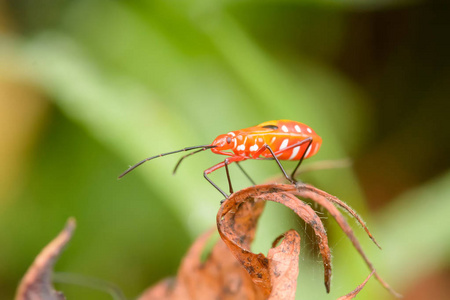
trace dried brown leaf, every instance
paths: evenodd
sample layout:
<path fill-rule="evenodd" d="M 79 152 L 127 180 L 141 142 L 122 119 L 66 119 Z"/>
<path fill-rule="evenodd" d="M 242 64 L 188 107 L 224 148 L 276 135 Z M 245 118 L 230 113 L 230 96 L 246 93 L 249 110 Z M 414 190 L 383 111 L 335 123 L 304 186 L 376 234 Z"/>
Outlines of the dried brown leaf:
<path fill-rule="evenodd" d="M 324 279 L 327 292 L 329 292 L 331 275 L 331 256 L 326 232 L 321 220 L 311 207 L 297 197 L 307 198 L 324 207 L 336 221 L 349 238 L 372 272 L 356 289 L 338 300 L 352 299 L 359 293 L 373 274 L 393 295 L 400 296 L 388 286 L 375 271 L 372 264 L 365 255 L 351 228 L 335 205 L 338 205 L 351 214 L 362 226 L 372 240 L 378 245 L 360 217 L 346 204 L 337 198 L 312 186 L 304 184 L 291 185 L 281 184 L 267 184 L 248 188 L 235 193 L 221 205 L 216 219 L 219 233 L 222 239 L 216 243 L 205 262 L 201 261 L 201 255 L 213 231 L 206 232 L 191 247 L 183 261 L 176 278 L 164 280 L 143 293 L 139 300 L 220 299 L 279 300 L 283 299 L 291 300 L 295 299 L 298 273 L 298 262 L 300 250 L 300 236 L 294 230 L 290 230 L 275 240 L 267 256 L 250 252 L 250 247 L 255 235 L 258 220 L 265 206 L 265 201 L 279 202 L 292 210 L 314 229 L 324 264 Z M 75 228 L 75 220 L 69 219 L 65 228 L 38 256 L 22 280 L 17 292 L 16 300 L 58 300 L 65 299 L 62 293 L 55 291 L 51 284 L 52 268 L 64 247 L 70 239 Z M 281 240 L 280 246 L 275 245 Z"/>
<path fill-rule="evenodd" d="M 272 201 L 280 203 L 288 207 L 314 229 L 324 264 L 324 282 L 329 292 L 331 275 L 331 257 L 326 232 L 320 219 L 311 207 L 298 198 L 307 198 L 324 207 L 336 221 L 351 241 L 366 263 L 372 271 L 371 275 L 356 289 L 340 299 L 350 299 L 356 296 L 373 274 L 393 295 L 398 295 L 381 279 L 364 253 L 351 228 L 342 214 L 334 205 L 338 205 L 351 214 L 362 226 L 372 240 L 376 243 L 363 221 L 349 206 L 337 198 L 306 184 L 289 185 L 283 184 L 267 184 L 247 188 L 233 194 L 221 204 L 216 220 L 219 233 L 222 239 L 217 242 L 208 258 L 205 262 L 201 262 L 200 257 L 211 232 L 203 235 L 195 242 L 184 259 L 176 279 L 165 280 L 145 292 L 139 299 L 144 300 L 156 299 L 161 300 L 196 299 L 268 299 L 273 300 L 294 299 L 297 285 L 299 255 L 300 251 L 300 236 L 293 229 L 287 232 L 275 241 L 266 258 L 263 254 L 255 254 L 250 251 L 250 246 L 254 238 L 258 220 L 265 206 L 265 201 Z M 279 246 L 275 245 L 283 238 Z"/>
<path fill-rule="evenodd" d="M 336 197 L 329 194 L 310 185 L 304 184 L 296 184 L 296 190 L 292 191 L 293 186 L 287 185 L 283 185 L 283 188 L 291 189 L 291 192 L 297 196 L 310 199 L 315 202 L 324 207 L 333 217 L 352 243 L 371 271 L 375 271 L 374 266 L 365 254 L 360 244 L 349 225 L 342 214 L 339 211 L 332 203 L 336 203 L 345 208 L 346 207 L 343 202 Z M 376 271 L 374 273 L 375 278 L 392 294 L 396 297 L 400 298 L 403 296 L 394 290 L 383 280 Z M 357 218 L 363 226 L 370 237 L 372 236 L 365 225 L 359 217 Z M 357 213 L 351 212 L 352 215 Z M 376 242 L 372 237 L 372 241 Z"/>
<path fill-rule="evenodd" d="M 222 238 L 236 257 L 242 264 L 252 278 L 256 285 L 260 286 L 267 296 L 271 293 L 273 285 L 268 268 L 270 261 L 262 254 L 255 254 L 248 250 L 250 246 L 240 241 L 246 241 L 245 234 L 241 229 L 249 227 L 255 228 L 257 224 L 241 224 L 236 222 L 235 214 L 239 214 L 240 207 L 247 203 L 259 203 L 262 199 L 281 203 L 290 208 L 309 224 L 313 227 L 317 236 L 324 264 L 325 274 L 325 284 L 328 292 L 330 287 L 331 266 L 326 234 L 321 221 L 314 212 L 297 197 L 307 198 L 317 203 L 326 209 L 335 220 L 350 240 L 370 269 L 374 272 L 374 267 L 363 251 L 351 228 L 342 214 L 333 204 L 339 205 L 351 214 L 363 227 L 371 239 L 378 245 L 362 220 L 349 206 L 337 198 L 312 186 L 305 184 L 288 185 L 284 184 L 266 184 L 247 188 L 233 194 L 222 205 L 217 216 L 218 228 Z M 375 272 L 374 276 L 387 290 L 397 297 L 401 297 Z"/>
<path fill-rule="evenodd" d="M 297 286 L 297 280 L 299 271 L 298 264 L 300 249 L 300 236 L 295 230 L 290 230 L 284 234 L 284 239 L 278 247 L 274 247 L 270 249 L 268 254 L 270 275 L 271 279 L 272 289 L 269 299 L 272 300 L 284 300 L 295 299 L 295 294 Z"/>
<path fill-rule="evenodd" d="M 331 254 L 328 245 L 328 241 L 326 232 L 320 219 L 312 208 L 291 194 L 272 189 L 273 185 L 261 185 L 242 190 L 234 194 L 222 204 L 217 216 L 217 222 L 219 233 L 224 241 L 249 274 L 256 285 L 261 287 L 267 296 L 272 294 L 274 285 L 277 285 L 276 279 L 271 277 L 271 270 L 270 269 L 271 261 L 262 254 L 254 254 L 249 249 L 249 245 L 242 242 L 247 240 L 244 237 L 246 232 L 241 230 L 244 228 L 252 228 L 256 227 L 257 218 L 248 217 L 248 219 L 238 218 L 243 213 L 240 208 L 244 207 L 260 205 L 263 200 L 278 202 L 290 208 L 301 218 L 307 223 L 311 225 L 317 236 L 324 264 L 325 274 L 325 284 L 328 292 L 329 290 L 331 275 Z M 294 260 L 298 261 L 298 257 L 285 257 L 287 265 L 291 263 L 289 260 Z M 245 215 L 252 214 L 252 211 L 245 210 Z M 298 272 L 295 277 L 290 279 L 296 281 Z M 241 221 L 237 223 L 237 219 Z"/>
<path fill-rule="evenodd" d="M 313 209 L 308 205 L 291 194 L 283 192 L 279 193 L 272 193 L 264 196 L 264 199 L 282 204 L 293 210 L 297 215 L 313 228 L 317 239 L 323 262 L 324 268 L 324 281 L 328 294 L 330 290 L 331 272 L 331 253 L 328 244 L 328 238 L 325 229 L 321 220 Z"/>
<path fill-rule="evenodd" d="M 142 295 L 137 299 L 140 300 L 173 300 L 177 299 L 173 294 L 174 289 L 176 280 L 175 278 L 167 278 L 162 280 L 142 293 Z"/>
<path fill-rule="evenodd" d="M 54 290 L 52 286 L 51 279 L 54 265 L 59 256 L 66 245 L 70 240 L 76 226 L 74 218 L 70 218 L 67 222 L 65 227 L 59 235 L 44 248 L 34 261 L 21 281 L 18 288 L 15 299 L 18 300 L 61 300 L 65 299 L 64 295 L 60 292 Z"/>
<path fill-rule="evenodd" d="M 248 275 L 231 253 L 222 240 L 218 241 L 205 262 L 201 262 L 201 254 L 212 232 L 210 231 L 199 238 L 192 246 L 183 260 L 176 279 L 162 281 L 142 294 L 139 300 L 164 300 L 193 299 L 197 300 L 208 299 L 222 299 L 226 300 L 239 299 L 261 300 L 265 298 L 262 292 L 253 283 Z"/>
<path fill-rule="evenodd" d="M 339 298 L 336 300 L 349 300 L 354 298 L 363 288 L 371 277 L 375 272 L 375 270 L 373 270 L 369 275 L 363 282 L 363 283 L 359 285 L 356 289 L 346 295 Z"/>
<path fill-rule="evenodd" d="M 302 184 L 299 186 L 301 186 L 310 190 L 324 197 L 329 201 L 338 205 L 344 209 L 349 213 L 350 213 L 352 217 L 356 219 L 360 224 L 374 243 L 381 249 L 381 247 L 372 235 L 367 227 L 365 223 L 359 215 L 347 204 L 338 198 L 312 186 L 307 184 Z"/>

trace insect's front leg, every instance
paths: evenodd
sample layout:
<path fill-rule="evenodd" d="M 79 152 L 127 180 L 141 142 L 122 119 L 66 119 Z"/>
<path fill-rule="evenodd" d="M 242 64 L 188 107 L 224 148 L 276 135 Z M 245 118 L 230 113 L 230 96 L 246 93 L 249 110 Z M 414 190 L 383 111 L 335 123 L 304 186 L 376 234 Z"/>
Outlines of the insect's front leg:
<path fill-rule="evenodd" d="M 224 164 L 226 172 L 227 180 L 228 180 L 229 188 L 230 196 L 234 192 L 232 187 L 229 171 L 228 164 L 230 164 L 229 160 L 228 158 L 224 160 Z"/>
<path fill-rule="evenodd" d="M 229 185 L 230 193 L 233 193 L 233 190 L 229 173 L 228 166 L 230 164 L 234 162 L 242 161 L 247 159 L 246 157 L 240 156 L 231 156 L 223 161 L 223 162 L 219 163 L 204 171 L 204 176 L 206 180 L 218 190 L 221 194 L 225 196 L 225 198 L 228 198 L 228 195 L 213 182 L 207 175 L 225 166 L 227 178 Z"/>
<path fill-rule="evenodd" d="M 224 166 L 226 164 L 223 162 L 220 163 L 215 165 L 211 167 L 204 171 L 204 178 L 214 187 L 226 198 L 228 198 L 228 195 L 213 182 L 207 175 Z"/>

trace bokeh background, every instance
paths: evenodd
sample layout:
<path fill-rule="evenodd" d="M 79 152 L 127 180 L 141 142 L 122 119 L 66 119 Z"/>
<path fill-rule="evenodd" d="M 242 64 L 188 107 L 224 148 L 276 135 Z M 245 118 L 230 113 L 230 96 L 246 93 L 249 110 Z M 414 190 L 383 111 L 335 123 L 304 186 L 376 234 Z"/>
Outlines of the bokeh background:
<path fill-rule="evenodd" d="M 219 134 L 278 118 L 302 121 L 316 130 L 324 140 L 320 153 L 305 162 L 304 167 L 324 160 L 351 158 L 353 166 L 305 173 L 301 178 L 349 203 L 361 214 L 384 249 L 379 251 L 352 221 L 353 227 L 380 274 L 407 299 L 448 299 L 450 292 L 450 127 L 449 123 L 450 71 L 450 7 L 445 1 L 385 0 L 363 0 L 207 1 L 13 0 L 0 3 L 0 299 L 12 299 L 19 280 L 40 250 L 61 230 L 68 217 L 75 216 L 78 226 L 75 236 L 57 264 L 55 270 L 103 279 L 118 286 L 130 300 L 163 277 L 174 275 L 184 253 L 198 235 L 213 226 L 221 196 L 202 177 L 203 170 L 223 159 L 208 152 L 186 159 L 175 177 L 170 174 L 179 156 L 161 158 L 145 165 L 118 181 L 117 175 L 142 158 L 188 146 L 208 144 Z M 329 230 L 334 266 L 331 295 L 325 294 L 320 256 L 311 233 L 303 229 L 300 276 L 296 299 L 334 299 L 354 289 L 370 272 L 342 232 L 322 213 Z M 292 227 L 304 229 L 304 224 L 276 204 L 267 206 L 253 250 L 266 252 L 276 235 Z M 112 299 L 108 294 L 74 284 L 57 284 L 69 299 Z M 279 174 L 273 162 L 248 161 L 243 164 L 258 183 Z M 388 299 L 392 298 L 373 278 L 361 293 L 360 299 Z M 236 188 L 250 185 L 236 168 L 230 168 Z M 220 186 L 226 187 L 225 175 L 220 170 L 211 176 Z"/>

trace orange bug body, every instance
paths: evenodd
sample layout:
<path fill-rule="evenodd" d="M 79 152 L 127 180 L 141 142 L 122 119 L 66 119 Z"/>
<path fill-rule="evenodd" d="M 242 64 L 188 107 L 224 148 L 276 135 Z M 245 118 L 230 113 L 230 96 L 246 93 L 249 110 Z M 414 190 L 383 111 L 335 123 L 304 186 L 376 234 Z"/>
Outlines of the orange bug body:
<path fill-rule="evenodd" d="M 263 149 L 264 145 L 268 145 L 275 152 L 280 152 L 275 156 L 280 160 L 300 160 L 304 154 L 304 158 L 308 158 L 317 153 L 323 140 L 311 128 L 304 124 L 299 122 L 287 120 L 279 120 L 265 122 L 256 126 L 230 132 L 219 136 L 214 140 L 212 144 L 218 146 L 210 149 L 213 153 L 234 156 L 240 156 L 249 159 L 258 159 L 260 155 L 265 158 L 270 158 L 273 156 L 267 148 L 263 152 L 257 150 Z M 310 147 L 305 143 L 295 147 L 289 147 L 309 138 L 313 138 Z M 223 152 L 225 150 L 232 150 L 234 154 Z M 227 144 L 227 139 L 232 141 Z"/>
<path fill-rule="evenodd" d="M 179 160 L 174 170 L 174 174 L 183 159 L 193 154 L 209 149 L 214 153 L 229 156 L 223 161 L 204 171 L 204 177 L 220 192 L 226 197 L 228 197 L 207 175 L 220 168 L 225 167 L 231 194 L 233 191 L 228 170 L 229 164 L 250 159 L 274 159 L 277 163 L 286 178 L 291 182 L 295 182 L 294 177 L 296 171 L 304 158 L 308 158 L 316 154 L 321 146 L 322 140 L 311 128 L 304 124 L 299 122 L 287 120 L 275 120 L 262 123 L 256 126 L 230 132 L 220 135 L 209 145 L 189 147 L 183 149 L 161 154 L 151 157 L 145 159 L 131 167 L 118 177 L 120 178 L 145 162 L 155 158 L 193 149 L 200 149 L 184 156 Z M 289 178 L 279 160 L 298 160 L 299 162 Z M 247 177 L 254 183 L 244 170 L 238 165 Z"/>

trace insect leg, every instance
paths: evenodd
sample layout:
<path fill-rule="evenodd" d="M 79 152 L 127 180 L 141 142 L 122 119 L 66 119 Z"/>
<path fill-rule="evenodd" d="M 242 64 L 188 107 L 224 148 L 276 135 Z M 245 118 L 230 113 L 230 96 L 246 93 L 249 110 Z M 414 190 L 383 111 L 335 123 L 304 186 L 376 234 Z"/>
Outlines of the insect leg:
<path fill-rule="evenodd" d="M 207 170 L 204 171 L 204 176 L 207 181 L 213 186 L 226 198 L 228 198 L 228 195 L 215 184 L 215 183 L 206 175 L 210 173 L 207 173 Z"/>
<path fill-rule="evenodd" d="M 295 174 L 297 170 L 301 164 L 304 158 L 308 152 L 308 151 L 311 147 L 312 142 L 312 138 L 310 137 L 298 143 L 299 144 L 309 140 L 309 142 L 305 150 L 302 155 L 302 156 L 297 165 L 293 171 L 291 175 L 291 178 L 295 180 Z"/>
<path fill-rule="evenodd" d="M 242 167 L 237 161 L 236 164 L 240 169 L 243 173 L 249 180 L 253 185 L 256 185 L 255 181 L 254 181 Z"/>
<path fill-rule="evenodd" d="M 294 180 L 288 176 L 286 172 L 278 159 L 273 151 L 269 145 L 265 144 L 263 147 L 269 150 L 276 162 L 281 170 L 283 174 L 287 180 L 294 184 L 295 182 L 295 180 Z"/>
<path fill-rule="evenodd" d="M 230 165 L 229 160 L 228 158 L 224 160 L 224 164 L 226 172 L 227 179 L 229 184 L 229 189 L 231 195 L 234 191 L 233 190 L 231 181 L 229 171 L 228 165 L 229 163 Z"/>
<path fill-rule="evenodd" d="M 228 195 L 213 182 L 207 175 L 223 167 L 227 168 L 226 169 L 227 174 L 227 178 L 229 182 L 230 191 L 231 193 L 233 192 L 230 178 L 227 165 L 232 164 L 230 163 L 246 160 L 247 158 L 239 156 L 233 156 L 229 158 L 228 158 L 224 161 L 215 165 L 208 169 L 204 171 L 204 176 L 206 180 L 218 190 L 221 194 L 225 196 L 225 198 L 228 198 Z"/>
<path fill-rule="evenodd" d="M 277 163 L 286 179 L 292 183 L 296 182 L 293 176 L 289 177 L 278 159 L 277 156 L 285 151 L 292 149 L 296 147 L 300 146 L 305 143 L 308 143 L 306 150 L 303 154 L 301 159 L 299 163 L 292 174 L 294 175 L 296 171 L 301 163 L 312 142 L 312 139 L 313 138 L 309 137 L 301 141 L 291 145 L 285 148 L 274 153 L 270 146 L 266 144 L 262 147 L 253 155 L 258 156 L 266 149 L 268 149 Z"/>

